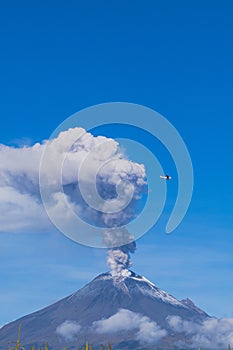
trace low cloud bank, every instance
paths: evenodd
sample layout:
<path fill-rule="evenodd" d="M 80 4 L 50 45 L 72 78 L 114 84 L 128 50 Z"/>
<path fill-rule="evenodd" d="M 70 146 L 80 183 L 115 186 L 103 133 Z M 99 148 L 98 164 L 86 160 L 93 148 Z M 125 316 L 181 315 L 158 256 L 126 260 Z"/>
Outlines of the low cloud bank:
<path fill-rule="evenodd" d="M 227 347 L 227 344 L 233 344 L 233 319 L 229 318 L 229 319 L 225 318 L 219 319 L 213 318 L 209 318 L 200 323 L 184 320 L 178 316 L 168 316 L 167 321 L 170 328 L 174 331 L 178 333 L 184 333 L 187 335 L 189 335 L 193 346 L 197 347 L 199 346 L 208 349 L 222 349 Z"/>
<path fill-rule="evenodd" d="M 73 341 L 77 336 L 81 329 L 81 327 L 78 323 L 74 321 L 66 320 L 60 325 L 56 328 L 56 333 L 67 341 Z"/>
<path fill-rule="evenodd" d="M 167 321 L 167 325 L 166 329 L 160 327 L 157 323 L 146 316 L 122 308 L 118 310 L 118 312 L 108 318 L 99 320 L 94 322 L 89 330 L 93 331 L 99 334 L 111 335 L 121 333 L 133 332 L 135 339 L 139 341 L 142 345 L 145 344 L 153 345 L 157 343 L 165 337 L 169 336 L 172 333 L 183 335 L 187 342 L 173 339 L 174 345 L 181 348 L 189 348 L 191 349 L 200 347 L 204 349 L 212 349 L 217 350 L 226 349 L 228 344 L 233 345 L 233 319 L 228 319 L 224 318 L 220 319 L 212 318 L 208 318 L 200 322 L 195 322 L 182 319 L 180 316 L 168 316 L 166 320 Z M 81 331 L 86 331 L 76 322 L 67 320 L 57 327 L 56 333 L 67 341 L 71 341 L 75 339 Z"/>
<path fill-rule="evenodd" d="M 159 341 L 163 337 L 167 334 L 167 331 L 159 327 L 156 322 L 153 321 L 146 316 L 144 316 L 126 309 L 120 309 L 117 313 L 107 319 L 97 321 L 93 323 L 93 327 L 97 333 L 104 334 L 111 334 L 124 331 L 124 332 L 136 330 L 136 339 L 143 343 L 148 343 L 153 344 Z"/>

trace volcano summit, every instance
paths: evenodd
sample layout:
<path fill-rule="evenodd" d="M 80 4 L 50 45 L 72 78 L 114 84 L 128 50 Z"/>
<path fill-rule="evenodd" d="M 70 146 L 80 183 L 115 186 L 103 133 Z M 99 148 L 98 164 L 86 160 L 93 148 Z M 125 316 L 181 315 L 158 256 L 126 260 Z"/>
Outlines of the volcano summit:
<path fill-rule="evenodd" d="M 186 346 L 192 347 L 191 333 L 176 331 L 181 322 L 200 324 L 210 318 L 207 314 L 193 304 L 191 300 L 187 299 L 180 301 L 157 287 L 147 279 L 129 270 L 126 276 L 122 275 L 113 276 L 109 273 L 101 274 L 81 289 L 69 296 L 43 309 L 28 315 L 4 326 L 0 331 L 0 348 L 4 350 L 9 341 L 16 338 L 18 326 L 22 324 L 21 342 L 27 349 L 32 345 L 42 345 L 48 340 L 51 349 L 61 349 L 65 346 L 69 349 L 82 346 L 86 340 L 97 347 L 102 343 L 112 343 L 114 350 L 121 349 L 159 349 L 165 346 L 171 347 L 175 342 L 179 347 Z"/>

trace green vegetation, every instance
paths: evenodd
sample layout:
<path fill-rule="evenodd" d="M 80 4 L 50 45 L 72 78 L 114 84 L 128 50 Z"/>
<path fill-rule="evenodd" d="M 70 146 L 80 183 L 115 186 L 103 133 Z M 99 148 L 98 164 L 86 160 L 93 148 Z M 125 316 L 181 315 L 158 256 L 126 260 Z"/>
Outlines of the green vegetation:
<path fill-rule="evenodd" d="M 15 344 L 15 346 L 11 346 L 7 349 L 10 350 L 25 350 L 25 348 L 21 345 L 20 341 L 21 329 L 21 324 L 18 329 L 18 337 L 16 342 L 10 342 L 10 344 Z M 89 345 L 87 341 L 85 345 L 85 346 L 80 349 L 79 348 L 76 350 L 94 350 L 92 345 Z M 113 350 L 112 345 L 109 343 L 107 348 L 105 348 L 104 344 L 101 344 L 101 350 Z M 46 342 L 44 347 L 39 347 L 39 349 L 37 350 L 49 350 L 49 346 L 48 342 Z M 231 347 L 229 343 L 227 349 L 227 350 L 231 350 Z M 36 350 L 34 346 L 33 346 L 29 349 L 32 350 Z M 199 348 L 198 346 L 198 350 L 201 350 L 200 346 Z M 63 350 L 66 350 L 66 347 L 64 347 Z"/>
<path fill-rule="evenodd" d="M 11 346 L 7 349 L 10 350 L 24 350 L 26 349 L 22 346 L 20 341 L 21 337 L 21 330 L 22 326 L 20 325 L 18 329 L 18 337 L 16 342 L 10 342 L 10 344 L 15 344 L 15 346 Z M 93 346 L 88 344 L 88 342 L 86 342 L 85 346 L 80 349 L 83 350 L 93 350 Z M 44 347 L 39 347 L 39 349 L 37 350 L 49 350 L 49 347 L 48 342 L 46 342 Z M 104 348 L 106 347 L 102 344 L 101 345 L 101 349 L 104 350 L 108 350 L 106 349 L 113 350 L 111 343 L 110 345 L 109 343 L 108 348 Z M 29 349 L 31 350 L 35 350 L 35 347 L 33 346 Z M 65 346 L 63 349 L 64 350 L 66 350 Z M 80 350 L 79 348 L 78 350 Z"/>

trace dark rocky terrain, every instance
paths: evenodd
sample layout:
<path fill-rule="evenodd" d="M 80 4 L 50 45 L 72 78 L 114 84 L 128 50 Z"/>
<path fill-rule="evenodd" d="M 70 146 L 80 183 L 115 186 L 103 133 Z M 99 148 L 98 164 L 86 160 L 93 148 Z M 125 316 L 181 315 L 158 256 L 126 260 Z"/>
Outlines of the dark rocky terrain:
<path fill-rule="evenodd" d="M 183 319 L 198 322 L 209 317 L 206 313 L 194 305 L 191 300 L 187 299 L 180 301 L 157 287 L 145 278 L 129 271 L 129 275 L 113 277 L 110 273 L 101 274 L 81 289 L 69 296 L 41 310 L 23 317 L 0 328 L 0 349 L 6 349 L 9 341 L 16 339 L 18 326 L 22 324 L 21 342 L 27 350 L 32 345 L 43 345 L 47 340 L 51 349 L 61 350 L 65 345 L 68 350 L 80 347 L 87 341 L 97 346 L 102 343 L 107 344 L 111 342 L 115 349 L 155 349 L 171 345 L 176 338 L 189 343 L 188 338 L 183 339 L 184 335 L 172 332 L 168 325 L 167 316 L 179 316 Z M 118 316 L 109 320 L 112 315 Z M 158 331 L 158 340 L 155 336 Z M 100 322 L 105 319 L 107 323 Z"/>

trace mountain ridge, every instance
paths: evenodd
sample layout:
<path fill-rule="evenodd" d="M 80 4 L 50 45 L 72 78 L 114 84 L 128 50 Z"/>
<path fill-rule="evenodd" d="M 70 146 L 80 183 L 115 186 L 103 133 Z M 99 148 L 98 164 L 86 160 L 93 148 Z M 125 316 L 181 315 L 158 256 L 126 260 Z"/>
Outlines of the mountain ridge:
<path fill-rule="evenodd" d="M 167 343 L 171 341 L 171 333 L 168 327 L 167 320 L 168 316 L 178 316 L 185 320 L 200 321 L 209 317 L 204 311 L 195 306 L 192 301 L 185 299 L 181 301 L 156 286 L 146 278 L 128 270 L 129 274 L 112 276 L 109 272 L 101 274 L 94 279 L 79 290 L 64 298 L 42 309 L 23 317 L 4 326 L 0 330 L 0 345 L 6 346 L 7 342 L 16 337 L 18 325 L 22 324 L 22 343 L 26 348 L 33 344 L 43 345 L 48 340 L 51 349 L 57 349 L 64 345 L 70 350 L 78 341 L 81 345 L 87 340 L 95 344 L 112 342 L 115 349 L 130 349 L 129 344 L 134 343 L 134 349 L 140 349 L 141 345 L 139 338 L 139 331 L 142 327 L 144 322 L 147 327 L 153 327 L 157 333 L 166 335 L 161 341 Z M 126 323 L 131 319 L 135 321 L 135 326 L 129 325 L 125 329 L 119 326 L 119 321 L 122 317 Z M 116 328 L 111 327 L 111 322 L 118 325 L 119 332 L 115 332 Z M 106 326 L 112 329 L 112 332 L 105 331 Z M 146 346 L 150 350 L 150 344 Z"/>

